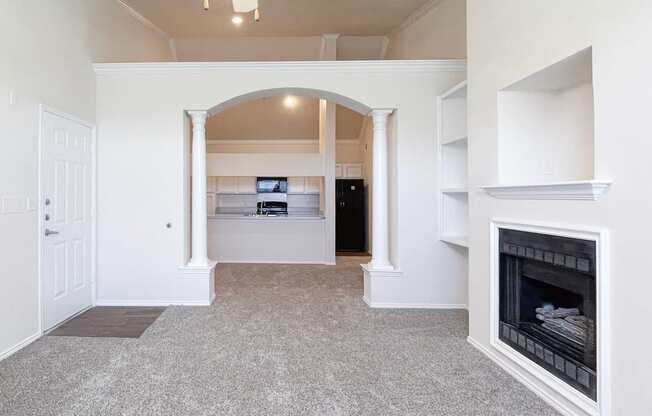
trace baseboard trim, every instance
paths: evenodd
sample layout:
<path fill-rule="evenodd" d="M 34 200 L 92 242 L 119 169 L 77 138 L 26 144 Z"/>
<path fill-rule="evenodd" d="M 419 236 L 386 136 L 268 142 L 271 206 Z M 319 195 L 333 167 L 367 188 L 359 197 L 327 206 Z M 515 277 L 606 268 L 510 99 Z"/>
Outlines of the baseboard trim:
<path fill-rule="evenodd" d="M 211 303 L 203 301 L 191 300 L 126 300 L 104 299 L 98 299 L 96 302 L 96 306 L 107 306 L 142 307 L 175 306 L 210 306 Z"/>
<path fill-rule="evenodd" d="M 4 360 L 32 343 L 41 337 L 43 335 L 39 332 L 32 335 L 21 341 L 12 347 L 11 347 L 0 353 L 0 361 Z"/>
<path fill-rule="evenodd" d="M 514 364 L 487 348 L 479 342 L 468 336 L 466 341 L 478 350 L 522 384 L 564 416 L 586 416 L 586 412 L 579 413 L 568 406 L 557 398 L 550 394 L 535 383 L 534 383 L 523 374 L 521 372 L 522 370 Z"/>
<path fill-rule="evenodd" d="M 363 300 L 370 308 L 385 309 L 443 309 L 454 310 L 467 309 L 467 306 L 462 304 L 445 304 L 423 303 L 400 303 L 378 302 L 372 302 L 367 298 L 363 296 Z"/>
<path fill-rule="evenodd" d="M 219 260 L 220 264 L 276 264 L 284 265 L 282 264 L 293 265 L 335 265 L 335 263 L 326 262 L 322 261 L 304 261 L 300 260 L 296 261 L 290 260 L 256 260 L 252 259 L 240 260 L 224 260 L 223 259 Z"/>

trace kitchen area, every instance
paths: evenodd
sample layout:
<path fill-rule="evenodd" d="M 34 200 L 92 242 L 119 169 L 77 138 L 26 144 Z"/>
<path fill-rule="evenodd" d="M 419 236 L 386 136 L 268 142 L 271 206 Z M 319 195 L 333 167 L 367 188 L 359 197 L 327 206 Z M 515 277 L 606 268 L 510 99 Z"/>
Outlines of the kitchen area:
<path fill-rule="evenodd" d="M 364 174 L 369 171 L 365 158 L 370 158 L 371 127 L 360 114 L 330 103 L 323 109 L 319 100 L 303 97 L 279 97 L 242 104 L 208 119 L 207 132 L 206 182 L 208 257 L 220 263 L 334 264 L 337 251 L 368 253 L 368 178 Z M 319 128 L 320 121 L 332 113 L 333 128 L 329 133 Z M 266 121 L 264 129 L 260 124 L 250 124 L 251 113 Z"/>
<path fill-rule="evenodd" d="M 222 262 L 266 262 L 319 263 L 324 261 L 324 216 L 320 204 L 323 177 L 209 177 L 207 182 L 208 220 L 208 250 L 209 258 Z"/>
<path fill-rule="evenodd" d="M 325 248 L 325 222 L 323 193 L 324 177 L 207 177 L 208 226 L 208 257 L 221 262 L 276 263 L 323 263 Z M 336 182 L 336 250 L 351 252 L 366 252 L 366 197 L 363 178 L 338 178 Z M 357 165 L 352 171 L 347 164 L 348 172 L 358 172 Z"/>

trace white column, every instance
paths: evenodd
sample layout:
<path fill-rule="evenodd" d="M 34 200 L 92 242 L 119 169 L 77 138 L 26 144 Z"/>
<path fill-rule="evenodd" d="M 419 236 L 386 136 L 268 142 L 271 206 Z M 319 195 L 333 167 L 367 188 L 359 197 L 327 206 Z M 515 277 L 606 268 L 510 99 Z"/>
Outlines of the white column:
<path fill-rule="evenodd" d="M 388 141 L 388 133 L 387 128 L 389 115 L 394 111 L 387 109 L 378 109 L 371 112 L 373 123 L 373 146 L 372 154 L 373 158 L 372 227 L 372 258 L 368 268 L 375 270 L 393 270 L 394 268 L 390 261 L 389 252 L 389 200 L 388 196 L 389 190 Z"/>
<path fill-rule="evenodd" d="M 205 127 L 208 111 L 187 111 L 192 120 L 193 133 L 192 152 L 192 237 L 191 258 L 189 266 L 194 267 L 207 267 L 209 264 L 207 253 L 207 198 L 206 194 L 207 190 L 206 185 L 206 146 Z"/>

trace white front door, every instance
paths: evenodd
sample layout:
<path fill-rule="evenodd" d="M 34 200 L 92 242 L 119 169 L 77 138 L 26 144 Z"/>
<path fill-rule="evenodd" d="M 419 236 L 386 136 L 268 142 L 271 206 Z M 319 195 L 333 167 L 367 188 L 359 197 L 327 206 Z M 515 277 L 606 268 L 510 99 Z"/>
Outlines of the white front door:
<path fill-rule="evenodd" d="M 92 305 L 93 286 L 91 277 L 92 243 L 92 176 L 93 131 L 90 127 L 44 110 L 42 114 L 41 149 L 41 166 L 42 242 L 42 282 L 43 330 L 49 329 Z"/>

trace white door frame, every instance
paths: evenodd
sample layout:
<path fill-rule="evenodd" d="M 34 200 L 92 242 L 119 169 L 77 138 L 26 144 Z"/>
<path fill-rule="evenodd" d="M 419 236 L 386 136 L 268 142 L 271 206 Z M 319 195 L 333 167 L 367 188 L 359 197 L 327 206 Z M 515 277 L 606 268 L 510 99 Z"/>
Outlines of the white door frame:
<path fill-rule="evenodd" d="M 38 305 L 39 309 L 38 318 L 38 326 L 40 335 L 43 335 L 44 331 L 43 324 L 44 320 L 43 291 L 43 281 L 44 277 L 43 264 L 43 236 L 45 228 L 44 225 L 44 202 L 42 199 L 43 185 L 42 181 L 43 161 L 43 125 L 45 112 L 59 117 L 64 118 L 87 127 L 91 130 L 91 167 L 90 165 L 91 178 L 90 182 L 91 188 L 91 234 L 90 238 L 91 246 L 91 256 L 90 260 L 91 264 L 91 274 L 90 278 L 92 298 L 91 299 L 91 307 L 96 306 L 97 294 L 97 286 L 96 282 L 97 270 L 97 130 L 95 125 L 70 114 L 55 109 L 40 103 L 39 108 L 38 172 L 38 207 L 37 211 L 38 219 L 38 287 Z"/>

